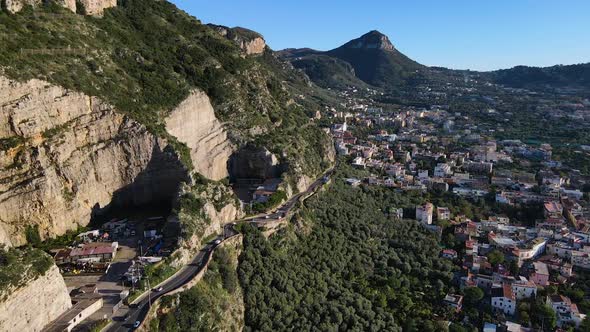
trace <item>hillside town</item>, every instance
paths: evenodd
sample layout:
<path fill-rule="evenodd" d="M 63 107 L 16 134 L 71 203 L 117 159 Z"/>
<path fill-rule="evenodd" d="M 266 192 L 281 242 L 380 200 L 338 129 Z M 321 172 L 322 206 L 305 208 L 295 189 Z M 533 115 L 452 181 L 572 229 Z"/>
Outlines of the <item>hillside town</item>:
<path fill-rule="evenodd" d="M 553 147 L 547 143 L 529 144 L 513 139 L 495 140 L 493 133 L 483 130 L 466 114 L 448 112 L 445 105 L 435 105 L 428 109 L 409 108 L 390 111 L 368 105 L 367 100 L 350 97 L 348 112 L 333 111 L 334 124 L 330 129 L 338 154 L 352 166 L 368 175 L 362 178 L 348 178 L 345 182 L 352 186 L 383 186 L 402 192 L 450 194 L 480 206 L 494 207 L 493 211 L 512 211 L 513 219 L 505 213 L 491 213 L 471 219 L 452 206 L 440 206 L 427 202 L 412 209 L 395 207 L 389 212 L 397 218 L 414 219 L 441 237 L 441 257 L 452 261 L 457 267 L 454 280 L 456 292 L 447 294 L 443 302 L 455 312 L 462 313 L 467 289 L 479 288 L 484 296 L 478 308 L 488 311 L 502 323 L 486 323 L 483 331 L 530 331 L 525 325 L 531 301 L 540 298 L 555 313 L 558 328 L 579 327 L 585 316 L 574 301 L 564 291 L 577 281 L 578 274 L 590 271 L 590 202 L 588 194 L 590 181 L 587 176 L 553 158 Z M 574 114 L 586 114 L 590 108 L 581 105 Z M 582 298 L 587 301 L 587 293 Z"/>

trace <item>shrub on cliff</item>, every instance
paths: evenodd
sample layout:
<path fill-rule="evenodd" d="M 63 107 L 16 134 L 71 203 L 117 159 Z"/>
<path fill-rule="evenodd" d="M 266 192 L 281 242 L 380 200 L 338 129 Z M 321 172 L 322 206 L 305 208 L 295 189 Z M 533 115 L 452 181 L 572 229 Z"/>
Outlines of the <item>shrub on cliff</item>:
<path fill-rule="evenodd" d="M 0 301 L 5 300 L 12 290 L 26 285 L 29 281 L 45 274 L 53 264 L 52 258 L 40 250 L 29 247 L 19 249 L 13 248 L 0 248 Z"/>

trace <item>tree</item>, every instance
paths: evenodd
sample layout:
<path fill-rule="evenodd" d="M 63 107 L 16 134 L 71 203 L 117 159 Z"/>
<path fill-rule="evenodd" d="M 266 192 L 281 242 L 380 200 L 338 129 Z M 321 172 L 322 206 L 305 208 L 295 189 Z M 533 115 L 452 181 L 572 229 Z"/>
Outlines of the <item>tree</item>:
<path fill-rule="evenodd" d="M 590 318 L 586 317 L 581 323 L 579 327 L 579 331 L 584 332 L 590 332 Z"/>
<path fill-rule="evenodd" d="M 518 266 L 518 264 L 516 260 L 511 260 L 510 259 L 508 268 L 510 272 L 514 277 L 518 277 L 519 275 L 520 270 Z"/>
<path fill-rule="evenodd" d="M 469 287 L 464 290 L 465 298 L 466 303 L 473 305 L 477 304 L 484 296 L 484 292 L 478 287 Z"/>
<path fill-rule="evenodd" d="M 505 258 L 504 254 L 500 251 L 498 250 L 494 250 L 487 254 L 488 260 L 490 263 L 491 264 L 495 266 L 504 262 Z"/>
<path fill-rule="evenodd" d="M 449 332 L 467 332 L 467 329 L 461 325 L 456 323 L 452 323 L 449 327 Z"/>
<path fill-rule="evenodd" d="M 533 308 L 531 315 L 531 319 L 534 325 L 540 328 L 542 327 L 545 331 L 553 331 L 555 328 L 557 323 L 557 319 L 555 311 L 550 307 L 545 304 L 541 303 L 537 303 Z"/>

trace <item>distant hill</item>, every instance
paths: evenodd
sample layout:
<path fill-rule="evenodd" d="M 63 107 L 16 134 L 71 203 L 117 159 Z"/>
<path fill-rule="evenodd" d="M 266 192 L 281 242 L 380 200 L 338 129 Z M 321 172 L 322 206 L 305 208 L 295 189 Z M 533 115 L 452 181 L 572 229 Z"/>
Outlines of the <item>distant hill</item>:
<path fill-rule="evenodd" d="M 513 68 L 486 73 L 488 78 L 496 83 L 517 88 L 563 87 L 582 88 L 590 88 L 590 62 L 585 64 L 567 65 L 560 65 L 542 68 L 538 67 L 518 66 Z"/>
<path fill-rule="evenodd" d="M 541 89 L 550 88 L 557 88 L 590 89 L 590 63 L 573 65 L 563 65 L 541 68 L 537 67 L 519 66 L 509 69 L 486 72 L 467 71 L 425 66 L 411 59 L 397 50 L 388 37 L 375 29 L 335 49 L 325 52 L 315 50 L 307 48 L 297 49 L 287 49 L 277 53 L 282 57 L 290 61 L 295 67 L 304 71 L 318 86 L 339 88 L 345 86 L 358 86 L 369 85 L 387 90 L 394 90 L 415 86 L 421 83 L 436 85 L 451 83 L 462 84 L 464 77 L 477 75 L 479 82 L 489 82 L 517 88 Z"/>
<path fill-rule="evenodd" d="M 288 49 L 280 52 L 281 56 L 290 60 L 295 67 L 304 70 L 309 77 L 316 83 L 322 86 L 360 85 L 364 83 L 383 88 L 394 88 L 414 83 L 423 79 L 423 71 L 427 68 L 404 55 L 395 48 L 387 36 L 377 31 L 372 31 L 335 49 L 325 52 L 308 49 Z"/>
<path fill-rule="evenodd" d="M 356 86 L 360 87 L 368 85 L 355 76 L 355 70 L 349 63 L 334 57 L 332 57 L 317 51 L 306 49 L 297 50 L 293 49 L 279 52 L 283 57 L 287 57 L 295 68 L 299 69 L 304 71 L 312 81 L 321 87 L 326 88 L 343 88 L 349 86 Z"/>
<path fill-rule="evenodd" d="M 388 37 L 377 31 L 372 31 L 358 38 L 353 40 L 336 49 L 327 52 L 327 54 L 350 63 L 355 70 L 356 76 L 365 82 L 380 87 L 397 86 L 404 85 L 418 78 L 420 71 L 425 67 L 409 58 L 397 50 L 390 41 Z"/>

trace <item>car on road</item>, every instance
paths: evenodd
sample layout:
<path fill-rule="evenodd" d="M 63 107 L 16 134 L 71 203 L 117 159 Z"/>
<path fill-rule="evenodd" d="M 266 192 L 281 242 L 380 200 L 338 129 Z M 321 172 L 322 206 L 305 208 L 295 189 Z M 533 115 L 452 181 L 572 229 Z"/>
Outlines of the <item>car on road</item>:
<path fill-rule="evenodd" d="M 160 287 L 156 288 L 153 289 L 154 292 L 160 292 L 164 289 L 163 288 L 161 285 Z"/>
<path fill-rule="evenodd" d="M 221 240 L 219 239 L 215 240 L 214 243 L 215 245 L 219 245 L 221 242 Z"/>
<path fill-rule="evenodd" d="M 138 320 L 137 322 L 136 320 L 133 326 L 134 328 L 138 328 L 140 326 L 141 322 Z"/>

